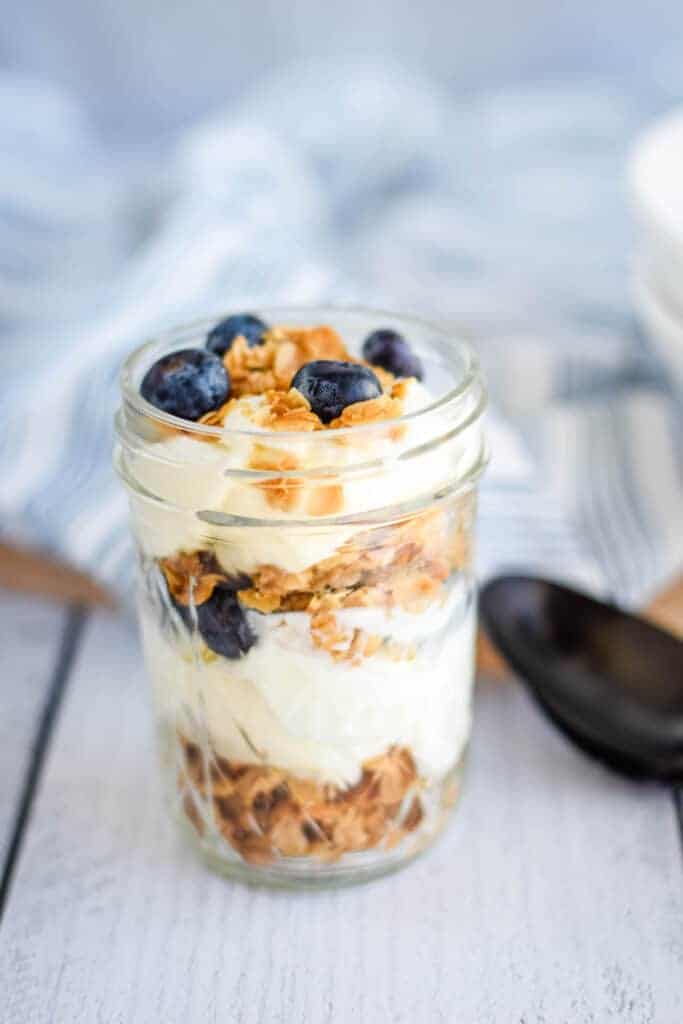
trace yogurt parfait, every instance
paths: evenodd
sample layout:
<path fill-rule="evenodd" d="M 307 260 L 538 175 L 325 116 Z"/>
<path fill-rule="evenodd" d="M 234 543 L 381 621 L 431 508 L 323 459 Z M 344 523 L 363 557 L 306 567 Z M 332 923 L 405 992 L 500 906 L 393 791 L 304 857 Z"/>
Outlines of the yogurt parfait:
<path fill-rule="evenodd" d="M 230 875 L 272 884 L 312 885 L 361 880 L 400 865 L 433 841 L 456 800 L 470 727 L 475 631 L 472 551 L 477 482 L 487 461 L 482 419 L 486 395 L 475 356 L 467 346 L 427 323 L 383 313 L 334 309 L 275 309 L 229 315 L 178 329 L 137 349 L 124 365 L 115 464 L 130 496 L 131 518 L 139 555 L 139 610 L 146 662 L 153 686 L 165 777 L 175 811 L 207 861 Z"/>

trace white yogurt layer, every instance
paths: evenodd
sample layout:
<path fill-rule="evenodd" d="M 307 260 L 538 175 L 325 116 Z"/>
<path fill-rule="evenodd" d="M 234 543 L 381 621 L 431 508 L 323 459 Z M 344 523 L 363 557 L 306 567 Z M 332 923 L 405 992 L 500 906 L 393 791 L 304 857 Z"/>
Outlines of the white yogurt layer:
<path fill-rule="evenodd" d="M 266 400 L 258 396 L 241 400 L 227 416 L 221 443 L 206 443 L 180 435 L 150 444 L 143 454 L 128 455 L 130 473 L 141 487 L 174 507 L 133 498 L 133 514 L 140 543 L 148 556 L 162 557 L 215 544 L 216 554 L 225 571 L 253 571 L 258 565 L 273 564 L 288 572 L 298 572 L 328 557 L 356 531 L 353 527 L 325 527 L 325 516 L 312 519 L 304 530 L 283 530 L 282 526 L 216 525 L 216 514 L 263 520 L 299 520 L 306 518 L 312 491 L 318 484 L 303 485 L 296 493 L 292 507 L 284 509 L 269 504 L 263 489 L 227 471 L 248 469 L 255 439 L 234 433 L 238 430 L 259 430 L 253 420 Z M 329 480 L 344 487 L 341 505 L 333 515 L 354 514 L 406 501 L 435 489 L 465 470 L 474 453 L 464 442 L 441 446 L 412 460 L 409 466 L 393 459 L 401 452 L 428 441 L 423 424 L 408 424 L 402 438 L 390 437 L 391 422 L 375 439 L 362 438 L 362 460 L 384 460 L 361 479 Z M 333 431 L 312 434 L 295 441 L 285 433 L 268 437 L 268 447 L 296 454 L 298 471 L 321 466 L 321 442 L 324 447 L 323 465 L 339 471 L 359 461 L 358 444 L 336 444 Z M 404 402 L 404 414 L 416 411 L 434 400 L 425 387 L 417 380 L 410 380 Z"/>
<path fill-rule="evenodd" d="M 356 609 L 340 621 L 407 642 L 417 641 L 417 655 L 408 662 L 393 662 L 375 654 L 357 666 L 335 661 L 325 652 L 313 648 L 308 631 L 309 617 L 301 612 L 260 617 L 258 641 L 244 658 L 233 662 L 220 657 L 207 661 L 189 643 L 183 651 L 164 635 L 151 613 L 143 607 L 141 617 L 147 658 L 161 715 L 198 738 L 207 733 L 217 753 L 229 759 L 279 767 L 299 777 L 342 786 L 354 784 L 360 778 L 363 762 L 398 744 L 411 749 L 421 775 L 429 780 L 440 779 L 460 758 L 470 730 L 475 618 L 473 602 L 459 620 L 454 605 L 463 603 L 463 592 L 457 590 L 442 609 L 429 614 L 388 613 L 373 609 Z"/>

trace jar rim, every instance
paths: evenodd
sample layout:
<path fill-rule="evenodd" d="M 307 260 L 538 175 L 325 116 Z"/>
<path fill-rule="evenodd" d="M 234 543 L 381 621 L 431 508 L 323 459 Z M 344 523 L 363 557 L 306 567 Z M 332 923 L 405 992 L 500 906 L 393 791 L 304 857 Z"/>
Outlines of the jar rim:
<path fill-rule="evenodd" d="M 477 385 L 481 388 L 485 403 L 485 388 L 477 355 L 473 347 L 448 329 L 420 317 L 358 305 L 325 305 L 278 306 L 257 308 L 256 313 L 261 313 L 280 323 L 287 324 L 287 317 L 330 320 L 334 326 L 334 316 L 354 315 L 371 317 L 430 331 L 436 340 L 429 342 L 450 365 L 457 356 L 462 364 L 462 372 L 454 384 L 426 406 L 390 420 L 391 426 L 421 424 L 439 420 L 442 426 L 444 416 L 456 414 L 464 396 Z M 276 437 L 281 445 L 285 437 L 294 442 L 302 440 L 315 444 L 329 442 L 332 432 L 278 431 L 238 429 L 207 425 L 184 419 L 162 411 L 143 398 L 139 388 L 140 375 L 166 350 L 173 351 L 167 346 L 176 341 L 181 344 L 200 335 L 204 338 L 209 329 L 224 317 L 231 315 L 230 310 L 207 317 L 203 317 L 164 331 L 136 347 L 125 360 L 120 371 L 119 380 L 123 401 L 138 414 L 162 427 L 181 430 L 186 434 L 213 440 L 232 437 L 258 440 L 263 443 Z M 333 437 L 371 437 L 387 428 L 387 420 L 336 428 Z M 472 420 L 463 407 L 462 429 L 466 428 Z"/>

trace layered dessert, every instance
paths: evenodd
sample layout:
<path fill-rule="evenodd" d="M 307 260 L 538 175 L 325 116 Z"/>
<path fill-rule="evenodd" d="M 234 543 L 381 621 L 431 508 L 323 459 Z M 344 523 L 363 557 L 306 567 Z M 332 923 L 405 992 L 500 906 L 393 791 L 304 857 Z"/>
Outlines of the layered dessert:
<path fill-rule="evenodd" d="M 143 637 L 176 804 L 204 850 L 227 866 L 234 863 L 316 872 L 411 855 L 436 833 L 457 793 L 458 773 L 469 732 L 473 668 L 474 608 L 470 569 L 475 480 L 482 460 L 481 436 L 454 426 L 452 413 L 425 384 L 422 361 L 406 337 L 391 328 L 378 328 L 353 344 L 329 324 L 270 324 L 250 313 L 225 318 L 186 348 L 166 352 L 141 369 L 135 409 L 122 433 L 118 464 L 129 489 L 141 568 L 140 612 Z"/>

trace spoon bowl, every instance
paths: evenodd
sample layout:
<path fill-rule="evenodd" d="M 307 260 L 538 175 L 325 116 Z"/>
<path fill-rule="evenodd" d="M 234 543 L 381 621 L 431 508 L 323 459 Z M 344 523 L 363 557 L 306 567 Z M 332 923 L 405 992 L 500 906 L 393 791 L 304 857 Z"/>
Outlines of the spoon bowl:
<path fill-rule="evenodd" d="M 486 631 L 512 668 L 523 678 L 544 710 L 561 729 L 582 748 L 624 774 L 683 781 L 683 642 L 640 618 L 570 588 L 543 579 L 521 576 L 502 576 L 489 581 L 480 594 L 480 609 Z"/>

